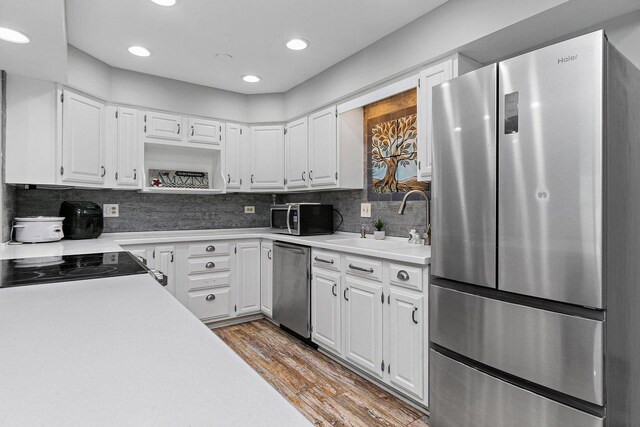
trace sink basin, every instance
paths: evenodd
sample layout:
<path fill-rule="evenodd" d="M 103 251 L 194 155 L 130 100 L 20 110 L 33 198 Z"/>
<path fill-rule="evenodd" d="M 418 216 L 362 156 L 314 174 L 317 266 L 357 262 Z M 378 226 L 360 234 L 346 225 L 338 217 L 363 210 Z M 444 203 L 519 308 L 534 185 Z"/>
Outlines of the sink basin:
<path fill-rule="evenodd" d="M 405 248 L 410 246 L 407 242 L 399 240 L 380 240 L 356 238 L 345 238 L 343 239 L 336 239 L 328 240 L 327 243 L 339 245 L 347 246 L 370 249 L 378 249 L 382 250 L 387 249 L 392 249 Z"/>

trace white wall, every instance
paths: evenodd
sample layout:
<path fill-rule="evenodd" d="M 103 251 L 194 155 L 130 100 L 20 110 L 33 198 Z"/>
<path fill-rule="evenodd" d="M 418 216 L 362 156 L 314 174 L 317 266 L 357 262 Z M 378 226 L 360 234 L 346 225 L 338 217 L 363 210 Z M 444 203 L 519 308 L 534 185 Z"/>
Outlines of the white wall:
<path fill-rule="evenodd" d="M 248 123 L 254 123 L 282 122 L 286 119 L 285 110 L 285 94 L 281 93 L 275 94 L 248 95 Z"/>
<path fill-rule="evenodd" d="M 110 98 L 110 77 L 111 67 L 101 61 L 70 45 L 68 47 L 68 64 L 67 85 L 71 87 L 82 91 L 99 98 L 106 100 Z"/>

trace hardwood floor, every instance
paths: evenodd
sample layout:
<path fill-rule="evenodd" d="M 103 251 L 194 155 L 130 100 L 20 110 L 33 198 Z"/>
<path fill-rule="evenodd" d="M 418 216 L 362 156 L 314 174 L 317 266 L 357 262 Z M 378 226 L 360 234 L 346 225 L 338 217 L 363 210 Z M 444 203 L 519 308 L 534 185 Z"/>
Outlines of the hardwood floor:
<path fill-rule="evenodd" d="M 291 337 L 266 320 L 259 320 L 251 322 L 218 328 L 213 331 L 313 423 L 319 426 L 398 426 L 427 427 L 426 416 L 317 351 L 312 349 Z"/>

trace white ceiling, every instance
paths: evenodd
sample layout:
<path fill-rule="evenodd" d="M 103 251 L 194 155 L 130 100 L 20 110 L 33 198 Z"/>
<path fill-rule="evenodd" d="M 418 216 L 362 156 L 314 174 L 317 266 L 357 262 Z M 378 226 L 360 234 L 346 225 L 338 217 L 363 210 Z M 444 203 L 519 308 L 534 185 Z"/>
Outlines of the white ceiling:
<path fill-rule="evenodd" d="M 66 81 L 67 59 L 67 41 L 66 36 L 64 0 L 31 1 L 21 0 L 0 0 L 0 26 L 10 28 L 27 34 L 32 41 L 27 44 L 15 44 L 0 40 L 0 68 L 10 73 L 36 78 L 62 82 Z"/>
<path fill-rule="evenodd" d="M 149 0 L 66 0 L 66 8 L 69 43 L 112 66 L 247 94 L 284 92 L 412 21 L 448 0 L 180 0 L 176 7 L 159 7 Z M 311 46 L 304 51 L 293 52 L 284 46 L 287 41 L 294 37 L 307 39 Z M 152 56 L 145 58 L 136 57 L 126 52 L 130 45 L 142 45 L 151 50 Z M 258 74 L 263 80 L 256 84 L 245 83 L 241 79 L 242 74 Z M 226 53 L 233 56 L 232 60 L 215 59 L 215 53 Z"/>

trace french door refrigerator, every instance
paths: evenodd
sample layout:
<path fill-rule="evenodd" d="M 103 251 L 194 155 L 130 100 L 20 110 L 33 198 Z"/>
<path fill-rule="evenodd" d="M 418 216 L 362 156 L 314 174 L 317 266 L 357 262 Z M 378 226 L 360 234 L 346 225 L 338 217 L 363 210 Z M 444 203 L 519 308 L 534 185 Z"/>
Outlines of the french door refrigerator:
<path fill-rule="evenodd" d="M 430 393 L 431 426 L 640 426 L 640 72 L 607 41 L 604 32 L 598 31 L 476 70 L 433 88 L 434 140 L 432 283 L 430 287 Z"/>

